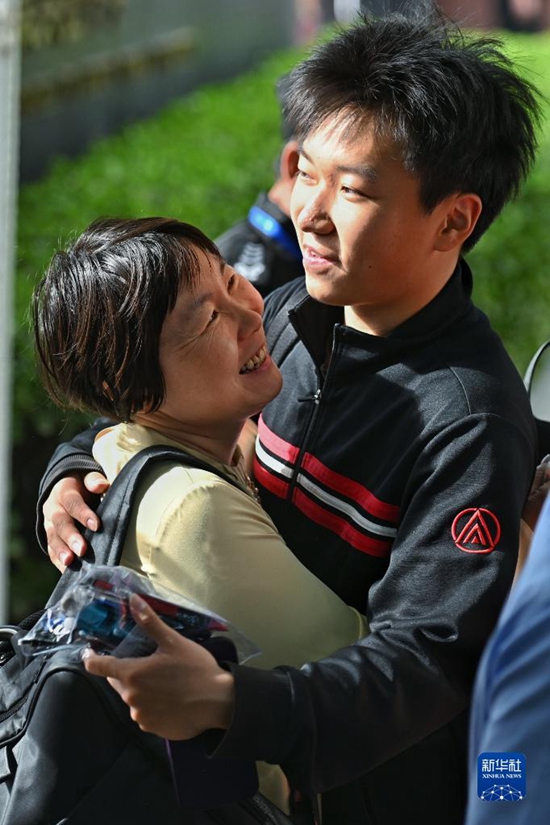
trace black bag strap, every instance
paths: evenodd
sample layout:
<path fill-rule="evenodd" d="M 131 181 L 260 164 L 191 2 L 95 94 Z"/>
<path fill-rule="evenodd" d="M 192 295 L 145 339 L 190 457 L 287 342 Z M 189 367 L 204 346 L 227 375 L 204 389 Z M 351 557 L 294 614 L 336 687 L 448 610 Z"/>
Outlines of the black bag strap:
<path fill-rule="evenodd" d="M 161 462 L 177 462 L 187 466 L 206 470 L 220 477 L 242 491 L 237 481 L 208 462 L 179 449 L 159 445 L 143 449 L 130 459 L 117 476 L 99 505 L 97 512 L 102 524 L 100 531 L 94 532 L 87 529 L 82 532 L 89 545 L 84 559 L 75 558 L 69 567 L 65 570 L 49 598 L 46 607 L 50 607 L 58 601 L 73 582 L 82 568 L 89 563 L 114 566 L 119 564 L 130 521 L 134 499 L 140 482 L 144 475 L 152 466 Z"/>

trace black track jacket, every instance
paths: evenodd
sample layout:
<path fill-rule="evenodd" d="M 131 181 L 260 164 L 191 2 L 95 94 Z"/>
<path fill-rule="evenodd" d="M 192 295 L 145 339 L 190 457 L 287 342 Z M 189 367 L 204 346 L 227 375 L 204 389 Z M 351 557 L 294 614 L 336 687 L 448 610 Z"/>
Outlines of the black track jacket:
<path fill-rule="evenodd" d="M 533 474 L 535 435 L 529 404 L 521 379 L 485 316 L 470 302 L 471 273 L 463 261 L 449 282 L 432 302 L 387 337 L 375 337 L 344 326 L 342 309 L 320 305 L 309 297 L 301 280 L 282 288 L 268 300 L 265 319 L 271 348 L 285 378 L 282 393 L 267 406 L 260 421 L 255 473 L 262 501 L 298 558 L 349 603 L 367 614 L 371 632 L 365 640 L 301 670 L 283 668 L 268 673 L 245 667 L 235 668 L 237 704 L 234 721 L 217 752 L 225 756 L 252 756 L 280 763 L 296 788 L 324 792 L 323 825 L 445 825 L 462 823 L 465 797 L 467 706 L 478 658 L 510 586 L 516 561 L 520 515 Z"/>
<path fill-rule="evenodd" d="M 236 705 L 233 723 L 217 747 L 216 756 L 261 759 L 281 764 L 294 787 L 306 792 L 323 792 L 323 825 L 460 825 L 465 801 L 467 707 L 477 661 L 512 581 L 517 552 L 520 515 L 534 469 L 535 431 L 523 383 L 486 318 L 470 301 L 471 275 L 464 261 L 439 295 L 427 306 L 384 339 L 344 327 L 342 309 L 319 304 L 308 297 L 302 279 L 280 288 L 266 303 L 266 322 L 271 350 L 283 369 L 284 385 L 281 394 L 267 406 L 261 419 L 255 471 L 262 501 L 298 558 L 345 600 L 368 615 L 371 633 L 363 641 L 299 670 L 285 667 L 271 671 L 235 666 Z M 41 502 L 57 479 L 71 468 L 93 466 L 83 451 L 88 435 L 58 449 L 41 487 Z"/>

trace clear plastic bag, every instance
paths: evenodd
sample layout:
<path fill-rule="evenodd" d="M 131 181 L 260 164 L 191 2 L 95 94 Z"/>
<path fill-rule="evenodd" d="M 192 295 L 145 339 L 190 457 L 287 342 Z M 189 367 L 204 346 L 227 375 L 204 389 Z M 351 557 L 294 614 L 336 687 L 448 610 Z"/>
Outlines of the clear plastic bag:
<path fill-rule="evenodd" d="M 132 656 L 147 655 L 155 651 L 156 645 L 134 622 L 129 605 L 130 595 L 136 593 L 147 602 L 168 625 L 183 635 L 200 643 L 207 642 L 214 637 L 221 636 L 234 643 L 239 661 L 243 662 L 261 653 L 260 649 L 227 620 L 181 595 L 158 584 L 153 585 L 148 578 L 122 566 L 108 566 L 87 564 L 59 601 L 47 610 L 30 631 L 18 640 L 21 651 L 27 656 L 51 653 L 63 647 L 79 649 L 89 645 L 96 651 L 111 653 L 118 656 Z"/>

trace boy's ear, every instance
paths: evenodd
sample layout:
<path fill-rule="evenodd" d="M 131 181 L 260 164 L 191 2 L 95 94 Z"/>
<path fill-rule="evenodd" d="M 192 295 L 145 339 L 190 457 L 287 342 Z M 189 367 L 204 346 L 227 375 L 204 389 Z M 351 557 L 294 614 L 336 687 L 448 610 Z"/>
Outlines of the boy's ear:
<path fill-rule="evenodd" d="M 447 207 L 436 239 L 434 249 L 444 252 L 461 247 L 473 231 L 482 210 L 482 200 L 477 194 L 469 193 L 452 195 L 447 201 Z"/>
<path fill-rule="evenodd" d="M 297 141 L 292 140 L 287 142 L 283 147 L 280 157 L 279 166 L 279 175 L 268 194 L 269 198 L 282 210 L 284 214 L 290 217 L 290 200 L 298 168 L 299 154 Z"/>
<path fill-rule="evenodd" d="M 298 150 L 298 141 L 292 140 L 286 143 L 283 148 L 280 157 L 280 178 L 283 182 L 288 183 L 293 182 L 298 170 L 299 153 Z"/>

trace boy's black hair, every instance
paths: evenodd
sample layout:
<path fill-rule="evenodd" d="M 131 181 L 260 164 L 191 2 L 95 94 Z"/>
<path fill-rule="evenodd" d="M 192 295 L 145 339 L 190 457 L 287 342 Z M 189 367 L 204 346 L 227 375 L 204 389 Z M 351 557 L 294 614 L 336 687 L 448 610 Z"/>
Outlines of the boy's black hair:
<path fill-rule="evenodd" d="M 540 117 L 539 95 L 534 85 L 519 75 L 497 38 L 463 33 L 429 3 L 421 3 L 414 12 L 377 18 L 360 15 L 356 23 L 322 45 L 293 70 L 286 96 L 286 107 L 300 139 L 329 122 L 344 118 L 354 138 L 360 140 L 360 129 L 367 116 L 379 135 L 394 141 L 406 169 L 419 179 L 421 205 L 429 212 L 448 195 L 458 192 L 478 194 L 483 202 L 482 213 L 473 232 L 464 245 L 465 251 L 473 246 L 509 200 L 516 195 L 534 160 L 537 145 L 536 130 Z"/>
<path fill-rule="evenodd" d="M 69 250 L 56 253 L 33 294 L 32 311 L 36 350 L 43 383 L 50 397 L 60 405 L 91 411 L 119 421 L 129 421 L 142 408 L 157 409 L 164 399 L 165 385 L 159 362 L 159 339 L 164 320 L 174 306 L 181 286 L 192 289 L 200 270 L 198 250 L 220 257 L 217 248 L 198 228 L 172 219 L 155 217 L 138 219 L 99 219 L 86 229 Z"/>

